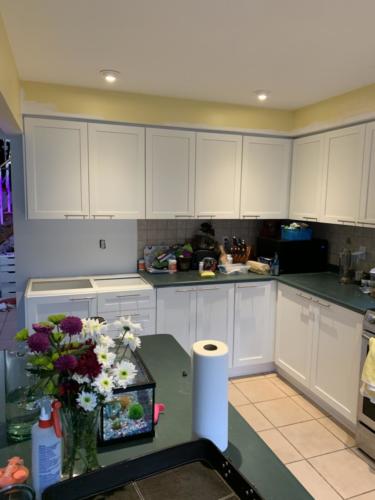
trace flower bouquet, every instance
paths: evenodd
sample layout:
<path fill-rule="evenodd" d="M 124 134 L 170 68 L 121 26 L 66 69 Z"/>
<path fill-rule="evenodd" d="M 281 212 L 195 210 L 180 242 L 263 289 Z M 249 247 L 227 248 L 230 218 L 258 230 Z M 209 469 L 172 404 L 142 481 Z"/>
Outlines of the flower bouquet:
<path fill-rule="evenodd" d="M 130 318 L 121 318 L 118 325 L 123 329 L 120 338 L 115 341 L 106 334 L 107 325 L 97 319 L 81 319 L 77 317 L 59 314 L 48 317 L 48 321 L 34 324 L 32 334 L 26 328 L 17 333 L 16 340 L 26 343 L 28 352 L 27 369 L 36 376 L 37 381 L 34 389 L 60 401 L 62 406 L 61 416 L 64 438 L 63 476 L 70 477 L 99 467 L 97 456 L 97 432 L 101 406 L 113 400 L 113 390 L 124 389 L 133 382 L 137 374 L 137 368 L 128 355 L 142 344 L 137 334 L 141 328 L 139 324 L 132 323 Z"/>

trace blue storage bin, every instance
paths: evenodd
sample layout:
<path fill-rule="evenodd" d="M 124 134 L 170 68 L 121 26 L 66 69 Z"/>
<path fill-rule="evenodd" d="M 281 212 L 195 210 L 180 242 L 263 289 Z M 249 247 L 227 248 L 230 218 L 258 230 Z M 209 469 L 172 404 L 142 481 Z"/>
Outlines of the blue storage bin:
<path fill-rule="evenodd" d="M 290 229 L 286 228 L 282 228 L 281 233 L 281 239 L 284 240 L 311 240 L 312 238 L 312 228 Z"/>

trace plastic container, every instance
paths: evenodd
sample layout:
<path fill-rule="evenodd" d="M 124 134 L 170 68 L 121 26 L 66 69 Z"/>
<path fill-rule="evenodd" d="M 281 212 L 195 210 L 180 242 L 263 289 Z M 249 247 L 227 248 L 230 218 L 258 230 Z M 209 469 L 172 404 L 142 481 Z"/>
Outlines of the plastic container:
<path fill-rule="evenodd" d="M 290 229 L 282 227 L 281 232 L 281 239 L 284 240 L 311 240 L 312 238 L 312 229 L 310 228 Z"/>
<path fill-rule="evenodd" d="M 145 260 L 143 259 L 138 259 L 138 271 L 145 271 Z"/>
<path fill-rule="evenodd" d="M 175 259 L 169 259 L 168 262 L 168 270 L 170 274 L 177 272 L 177 260 Z"/>

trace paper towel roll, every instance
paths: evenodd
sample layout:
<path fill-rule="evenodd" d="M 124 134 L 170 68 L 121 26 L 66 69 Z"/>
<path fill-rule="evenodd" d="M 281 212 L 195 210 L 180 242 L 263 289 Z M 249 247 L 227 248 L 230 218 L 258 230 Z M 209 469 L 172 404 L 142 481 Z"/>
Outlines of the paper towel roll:
<path fill-rule="evenodd" d="M 222 342 L 214 340 L 202 340 L 194 343 L 192 347 L 193 389 L 193 406 L 192 410 L 193 416 L 193 434 L 194 438 L 201 437 L 209 439 L 223 452 L 228 446 L 228 348 L 226 344 Z"/>

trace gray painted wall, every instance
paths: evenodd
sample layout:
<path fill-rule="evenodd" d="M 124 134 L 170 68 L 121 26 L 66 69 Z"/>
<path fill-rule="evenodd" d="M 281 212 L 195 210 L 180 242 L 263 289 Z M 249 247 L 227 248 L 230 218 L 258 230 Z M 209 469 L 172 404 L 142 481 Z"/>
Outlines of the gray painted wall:
<path fill-rule="evenodd" d="M 92 274 L 107 274 L 132 272 L 136 271 L 137 245 L 137 221 L 104 221 L 26 220 L 25 211 L 22 140 L 19 136 L 12 140 L 13 168 L 13 195 L 16 272 L 18 307 L 18 321 L 19 327 L 23 326 L 24 311 L 23 298 L 23 293 L 27 279 L 31 277 L 47 277 L 70 276 Z M 105 239 L 107 248 L 103 250 L 99 248 L 99 239 Z"/>

